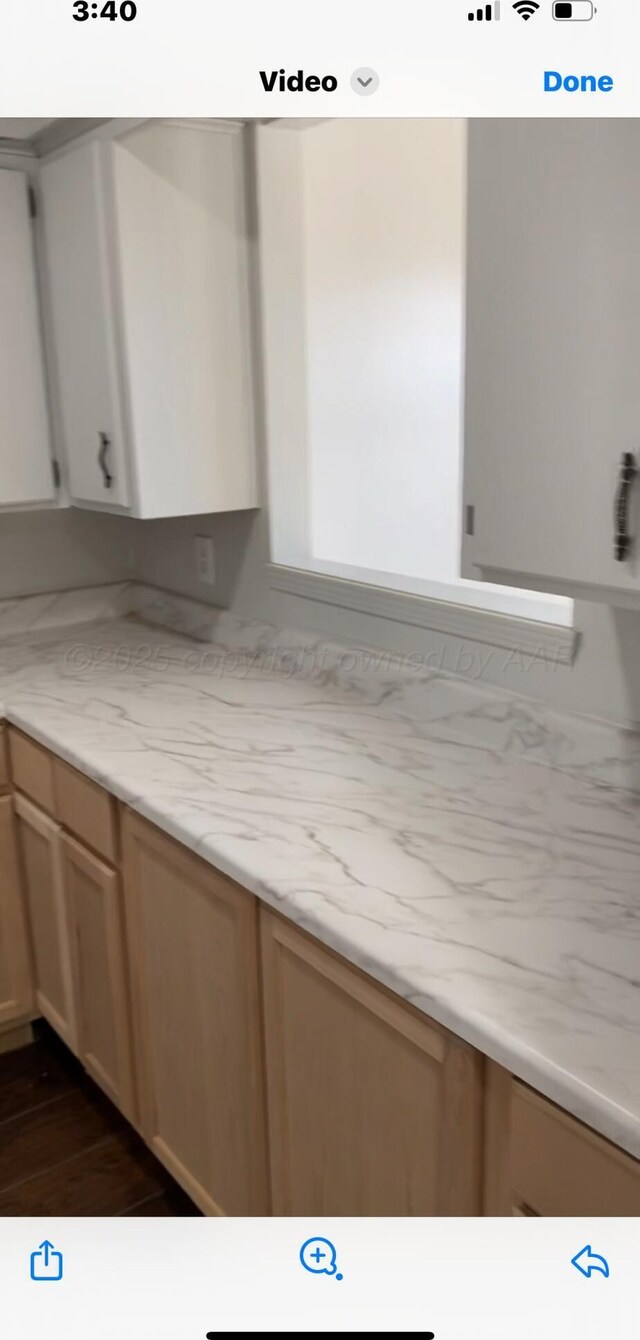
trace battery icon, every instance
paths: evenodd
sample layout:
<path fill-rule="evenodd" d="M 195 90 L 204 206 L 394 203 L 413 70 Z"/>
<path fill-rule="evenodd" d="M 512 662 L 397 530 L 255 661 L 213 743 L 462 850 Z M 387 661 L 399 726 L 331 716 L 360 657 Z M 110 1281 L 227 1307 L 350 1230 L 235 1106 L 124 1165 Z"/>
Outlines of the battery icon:
<path fill-rule="evenodd" d="M 553 7 L 553 18 L 558 21 L 588 21 L 592 19 L 597 11 L 592 0 L 554 0 Z"/>

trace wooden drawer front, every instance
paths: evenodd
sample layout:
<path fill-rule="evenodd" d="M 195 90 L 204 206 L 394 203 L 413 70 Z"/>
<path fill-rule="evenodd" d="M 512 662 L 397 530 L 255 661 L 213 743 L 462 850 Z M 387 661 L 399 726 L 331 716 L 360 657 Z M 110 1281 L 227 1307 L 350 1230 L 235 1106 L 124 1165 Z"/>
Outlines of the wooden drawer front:
<path fill-rule="evenodd" d="M 24 735 L 10 727 L 9 739 L 11 770 L 14 785 L 49 814 L 56 815 L 52 757 L 48 751 Z"/>
<path fill-rule="evenodd" d="M 547 1216 L 640 1216 L 640 1164 L 566 1113 L 520 1083 L 513 1081 L 510 1109 L 511 1127 L 511 1157 L 512 1212 L 537 1214 Z"/>
<path fill-rule="evenodd" d="M 104 789 L 59 759 L 54 758 L 53 762 L 56 809 L 57 816 L 62 825 L 110 863 L 116 864 L 118 859 L 117 818 L 115 801 Z"/>
<path fill-rule="evenodd" d="M 7 791 L 10 786 L 6 734 L 4 726 L 0 724 L 0 793 Z"/>

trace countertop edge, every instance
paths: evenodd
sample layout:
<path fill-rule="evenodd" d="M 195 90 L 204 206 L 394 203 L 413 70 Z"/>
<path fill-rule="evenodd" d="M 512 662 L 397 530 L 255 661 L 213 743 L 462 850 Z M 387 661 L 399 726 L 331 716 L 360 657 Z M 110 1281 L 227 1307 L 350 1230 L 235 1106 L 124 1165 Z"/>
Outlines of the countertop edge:
<path fill-rule="evenodd" d="M 168 813 L 146 800 L 143 794 L 134 794 L 82 753 L 68 749 L 58 738 L 32 724 L 28 716 L 0 702 L 0 721 L 14 726 L 110 792 L 116 799 L 250 892 L 269 907 L 334 951 L 405 1001 L 528 1085 L 635 1159 L 640 1159 L 640 1119 L 521 1043 L 507 1032 L 480 1018 L 471 1018 L 437 997 L 415 992 L 414 986 L 380 961 L 364 955 L 355 942 L 327 927 L 315 916 L 302 913 L 298 907 L 291 905 L 265 881 L 192 834 Z"/>

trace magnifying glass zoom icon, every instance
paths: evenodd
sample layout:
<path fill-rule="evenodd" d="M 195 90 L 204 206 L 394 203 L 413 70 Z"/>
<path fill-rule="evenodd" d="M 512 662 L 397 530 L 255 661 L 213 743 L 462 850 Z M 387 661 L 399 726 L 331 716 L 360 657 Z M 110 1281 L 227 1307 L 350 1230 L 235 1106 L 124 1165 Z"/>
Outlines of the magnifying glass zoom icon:
<path fill-rule="evenodd" d="M 334 1244 L 329 1240 L 323 1237 L 315 1236 L 305 1241 L 300 1249 L 299 1258 L 304 1269 L 310 1273 L 319 1275 L 323 1274 L 334 1277 L 338 1281 L 342 1281 L 343 1275 L 337 1270 L 337 1253 Z"/>

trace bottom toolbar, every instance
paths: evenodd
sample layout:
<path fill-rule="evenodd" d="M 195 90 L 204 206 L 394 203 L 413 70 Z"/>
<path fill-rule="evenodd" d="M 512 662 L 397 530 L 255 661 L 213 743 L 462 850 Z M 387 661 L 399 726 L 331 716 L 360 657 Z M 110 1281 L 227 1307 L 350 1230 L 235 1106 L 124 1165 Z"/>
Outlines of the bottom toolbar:
<path fill-rule="evenodd" d="M 0 1274 L 5 1329 L 11 1340 L 114 1340 L 206 1340 L 224 1331 L 415 1331 L 434 1340 L 529 1340 L 562 1335 L 563 1340 L 622 1340 L 638 1333 L 640 1311 L 637 1262 L 640 1257 L 639 1220 L 547 1220 L 523 1217 L 511 1219 L 347 1219 L 314 1221 L 293 1219 L 222 1219 L 0 1220 Z"/>

